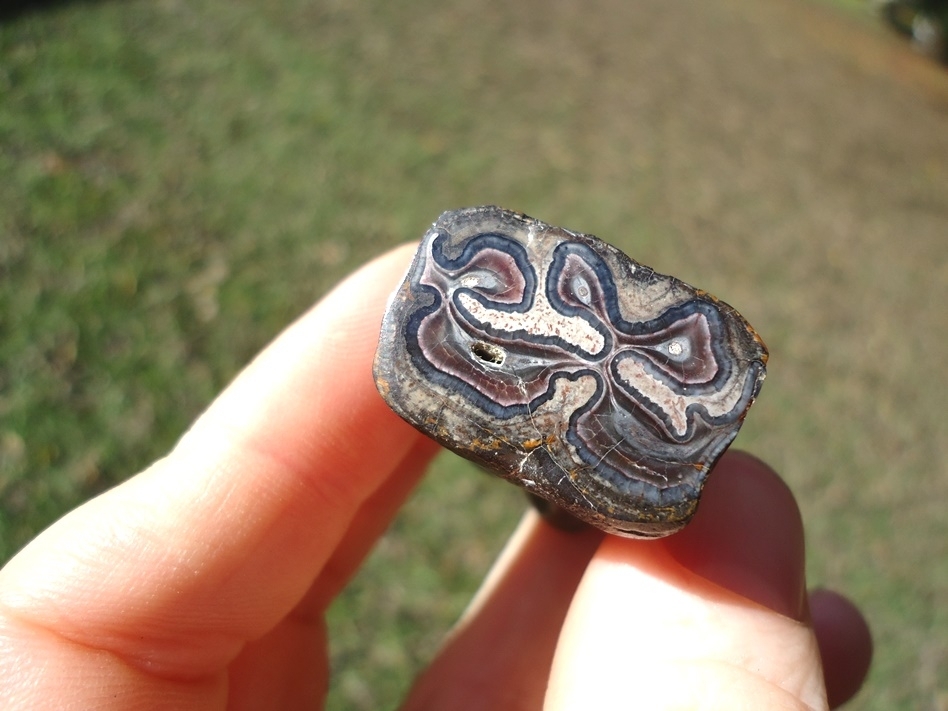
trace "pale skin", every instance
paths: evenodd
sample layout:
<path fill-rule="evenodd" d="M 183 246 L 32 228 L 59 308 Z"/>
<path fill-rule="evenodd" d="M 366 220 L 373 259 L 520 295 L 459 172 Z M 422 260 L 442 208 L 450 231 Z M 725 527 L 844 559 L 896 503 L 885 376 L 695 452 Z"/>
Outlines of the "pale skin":
<path fill-rule="evenodd" d="M 0 709 L 319 709 L 329 683 L 325 610 L 357 569 L 421 475 L 437 448 L 387 409 L 373 387 L 371 363 L 385 300 L 400 278 L 415 247 L 408 244 L 365 266 L 288 329 L 243 371 L 166 457 L 121 485 L 67 515 L 32 542 L 0 571 Z M 748 455 L 728 454 L 715 471 L 696 520 L 682 533 L 657 542 L 561 532 L 528 513 L 467 612 L 402 705 L 406 710 L 769 709 L 826 709 L 844 702 L 860 687 L 871 658 L 871 638 L 860 612 L 843 597 L 827 592 L 806 595 L 802 527 L 791 493 L 771 469 Z"/>

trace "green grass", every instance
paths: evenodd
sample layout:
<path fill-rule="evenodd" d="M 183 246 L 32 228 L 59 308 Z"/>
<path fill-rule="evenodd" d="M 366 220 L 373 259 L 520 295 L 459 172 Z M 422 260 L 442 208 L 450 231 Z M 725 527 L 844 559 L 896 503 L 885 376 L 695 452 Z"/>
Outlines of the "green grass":
<path fill-rule="evenodd" d="M 809 534 L 811 582 L 844 589 L 866 608 L 877 637 L 877 662 L 868 687 L 853 709 L 938 708 L 948 693 L 948 549 L 945 394 L 948 268 L 944 239 L 948 204 L 948 143 L 941 95 L 928 95 L 813 39 L 813 20 L 832 38 L 846 20 L 820 7 L 783 2 L 677 3 L 595 0 L 589 3 L 342 3 L 131 0 L 59 6 L 0 24 L 0 560 L 6 559 L 62 512 L 136 471 L 163 452 L 256 351 L 343 275 L 390 245 L 415 237 L 445 208 L 494 202 L 606 238 L 646 263 L 708 289 L 740 308 L 766 339 L 773 355 L 770 377 L 739 441 L 782 471 L 801 502 Z M 458 613 L 518 516 L 522 499 L 510 488 L 445 457 L 421 488 L 332 614 L 336 679 L 329 708 L 373 709 L 393 705 Z M 926 71 L 907 53 L 899 71 Z"/>

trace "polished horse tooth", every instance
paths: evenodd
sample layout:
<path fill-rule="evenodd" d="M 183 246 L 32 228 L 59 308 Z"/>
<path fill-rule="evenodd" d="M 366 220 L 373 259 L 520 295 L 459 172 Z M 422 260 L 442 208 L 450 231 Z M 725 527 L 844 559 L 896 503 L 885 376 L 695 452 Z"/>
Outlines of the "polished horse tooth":
<path fill-rule="evenodd" d="M 425 235 L 405 279 L 394 294 L 383 321 L 374 372 L 377 386 L 388 405 L 408 422 L 443 445 L 606 532 L 639 537 L 656 537 L 676 532 L 692 518 L 709 471 L 734 438 L 765 377 L 767 350 L 754 330 L 733 307 L 672 277 L 659 274 L 591 235 L 577 234 L 495 206 L 445 212 Z"/>

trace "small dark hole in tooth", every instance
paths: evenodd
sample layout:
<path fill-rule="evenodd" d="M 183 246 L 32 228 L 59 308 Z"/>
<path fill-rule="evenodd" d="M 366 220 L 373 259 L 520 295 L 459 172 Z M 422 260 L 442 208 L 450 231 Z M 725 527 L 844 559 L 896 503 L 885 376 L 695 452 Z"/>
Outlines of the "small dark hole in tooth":
<path fill-rule="evenodd" d="M 471 350 L 472 354 L 482 361 L 496 365 L 501 365 L 505 358 L 505 350 L 491 344 L 480 342 L 476 342 L 471 345 Z"/>

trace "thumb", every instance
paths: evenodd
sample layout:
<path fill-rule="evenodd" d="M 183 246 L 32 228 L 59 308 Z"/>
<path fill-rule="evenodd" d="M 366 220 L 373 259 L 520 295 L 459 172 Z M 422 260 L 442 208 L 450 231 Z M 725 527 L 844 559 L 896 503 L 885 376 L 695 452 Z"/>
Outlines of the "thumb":
<path fill-rule="evenodd" d="M 560 711 L 595 708 L 702 709 L 827 709 L 818 645 L 810 623 L 805 594 L 803 532 L 797 507 L 787 487 L 766 465 L 746 455 L 734 453 L 724 456 L 711 478 L 694 522 L 680 534 L 653 542 L 607 537 L 588 567 L 560 635 L 544 709 Z"/>

